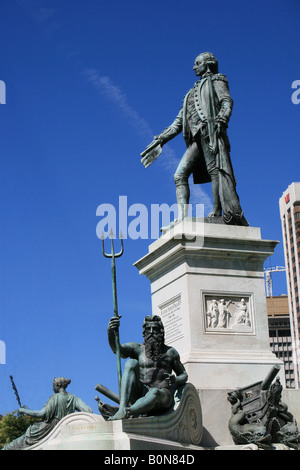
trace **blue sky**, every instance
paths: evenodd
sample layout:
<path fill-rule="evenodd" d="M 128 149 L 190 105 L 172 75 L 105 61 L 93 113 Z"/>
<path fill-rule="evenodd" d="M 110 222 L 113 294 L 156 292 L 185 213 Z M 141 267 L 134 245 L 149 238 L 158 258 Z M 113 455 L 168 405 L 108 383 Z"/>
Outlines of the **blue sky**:
<path fill-rule="evenodd" d="M 0 339 L 6 344 L 6 364 L 0 364 L 0 413 L 13 411 L 17 406 L 8 375 L 13 375 L 23 404 L 35 409 L 41 408 L 52 392 L 52 377 L 62 375 L 72 379 L 68 390 L 78 395 L 97 411 L 94 387 L 99 382 L 117 392 L 116 360 L 107 343 L 106 326 L 113 312 L 110 269 L 110 262 L 101 255 L 101 242 L 96 234 L 98 205 L 107 203 L 118 206 L 119 196 L 127 196 L 128 205 L 136 204 L 175 203 L 173 174 L 184 150 L 183 137 L 179 136 L 165 147 L 162 156 L 146 171 L 141 164 L 139 154 L 155 135 L 172 122 L 180 109 L 183 97 L 196 80 L 192 67 L 196 56 L 203 51 L 212 51 L 219 59 L 219 71 L 227 75 L 234 104 L 229 130 L 237 189 L 245 215 L 251 226 L 261 227 L 263 238 L 281 241 L 267 265 L 284 265 L 278 200 L 291 181 L 299 181 L 299 124 L 300 106 L 292 103 L 292 82 L 300 79 L 299 23 L 300 5 L 298 0 L 225 1 L 177 0 L 145 1 L 59 0 L 0 0 L 1 78 L 6 84 L 6 104 L 0 106 L 0 218 Z M 139 274 L 133 263 L 144 255 L 151 240 L 126 239 L 124 255 L 117 261 L 118 299 L 122 320 L 120 332 L 121 341 L 142 341 L 142 320 L 151 310 L 150 286 L 148 280 Z M 192 202 L 204 203 L 207 214 L 211 203 L 210 184 L 192 188 Z M 273 276 L 274 295 L 286 293 L 285 274 L 279 273 Z"/>

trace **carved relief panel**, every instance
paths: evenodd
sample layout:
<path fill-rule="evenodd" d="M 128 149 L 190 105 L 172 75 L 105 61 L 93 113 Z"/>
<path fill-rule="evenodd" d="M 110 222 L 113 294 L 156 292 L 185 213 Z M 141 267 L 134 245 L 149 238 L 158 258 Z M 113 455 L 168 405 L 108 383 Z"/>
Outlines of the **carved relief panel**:
<path fill-rule="evenodd" d="M 241 333 L 254 333 L 252 297 L 249 294 L 241 295 L 234 294 L 230 295 L 224 295 L 208 293 L 210 294 L 203 293 L 203 306 L 205 329 L 206 332 Z"/>

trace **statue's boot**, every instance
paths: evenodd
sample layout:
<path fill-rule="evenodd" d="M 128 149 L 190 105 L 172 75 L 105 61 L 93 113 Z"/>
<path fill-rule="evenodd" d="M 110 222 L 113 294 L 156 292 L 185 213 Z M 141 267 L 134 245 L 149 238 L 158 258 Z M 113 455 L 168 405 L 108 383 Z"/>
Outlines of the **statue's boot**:
<path fill-rule="evenodd" d="M 187 184 L 176 184 L 176 194 L 178 210 L 178 218 L 173 221 L 167 226 L 161 228 L 161 232 L 166 232 L 164 231 L 170 230 L 178 223 L 182 221 L 188 214 L 188 209 L 190 194 L 189 185 Z"/>

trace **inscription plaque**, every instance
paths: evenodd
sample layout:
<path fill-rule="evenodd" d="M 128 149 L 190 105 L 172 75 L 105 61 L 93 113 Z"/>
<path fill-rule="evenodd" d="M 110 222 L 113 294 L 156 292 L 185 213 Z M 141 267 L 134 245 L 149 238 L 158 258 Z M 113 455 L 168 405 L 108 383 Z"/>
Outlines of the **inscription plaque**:
<path fill-rule="evenodd" d="M 179 295 L 162 304 L 159 306 L 161 319 L 164 325 L 165 331 L 165 340 L 166 344 L 168 344 L 184 336 L 183 329 L 182 307 L 181 296 Z"/>

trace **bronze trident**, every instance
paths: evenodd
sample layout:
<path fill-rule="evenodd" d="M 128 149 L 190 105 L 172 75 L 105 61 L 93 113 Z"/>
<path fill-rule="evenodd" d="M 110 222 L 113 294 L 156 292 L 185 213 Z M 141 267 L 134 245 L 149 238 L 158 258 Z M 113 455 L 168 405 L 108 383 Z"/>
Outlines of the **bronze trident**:
<path fill-rule="evenodd" d="M 17 401 L 20 408 L 22 407 L 20 399 L 17 388 L 14 382 L 13 377 L 12 375 L 8 376 L 10 377 L 11 382 L 13 390 L 14 390 Z"/>
<path fill-rule="evenodd" d="M 123 253 L 124 249 L 123 244 L 123 238 L 121 232 L 120 235 L 121 245 L 121 249 L 119 253 L 115 253 L 114 249 L 113 236 L 113 232 L 111 231 L 109 236 L 111 237 L 111 253 L 106 253 L 104 249 L 104 236 L 102 233 L 102 251 L 105 258 L 111 258 L 112 283 L 113 298 L 114 316 L 118 317 L 117 289 L 116 280 L 116 271 L 115 258 L 120 257 Z M 115 340 L 117 363 L 118 382 L 119 390 L 119 396 L 121 396 L 121 376 L 122 378 L 121 367 L 120 345 L 119 338 L 119 333 L 118 328 L 115 332 Z"/>

